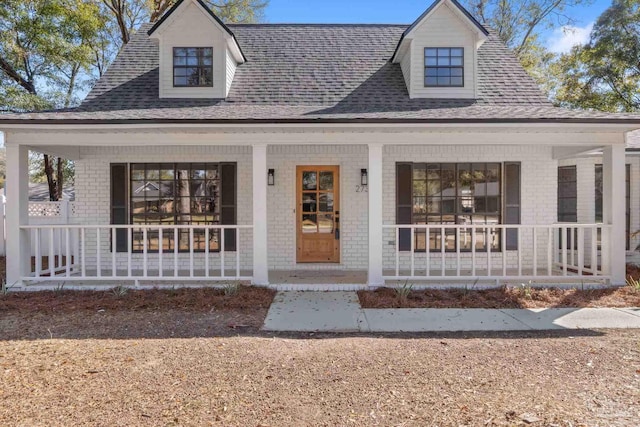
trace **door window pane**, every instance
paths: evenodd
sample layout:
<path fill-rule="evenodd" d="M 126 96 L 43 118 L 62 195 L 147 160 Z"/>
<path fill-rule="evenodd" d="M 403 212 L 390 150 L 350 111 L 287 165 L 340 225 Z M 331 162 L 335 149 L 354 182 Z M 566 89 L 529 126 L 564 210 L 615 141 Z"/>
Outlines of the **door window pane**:
<path fill-rule="evenodd" d="M 317 220 L 317 214 L 304 214 L 302 218 L 302 233 L 308 234 L 311 233 L 318 233 Z"/>
<path fill-rule="evenodd" d="M 333 190 L 333 172 L 319 172 L 320 180 L 319 186 L 320 190 Z"/>
<path fill-rule="evenodd" d="M 316 172 L 303 172 L 302 175 L 302 184 L 303 190 L 316 190 L 317 186 L 317 176 Z"/>

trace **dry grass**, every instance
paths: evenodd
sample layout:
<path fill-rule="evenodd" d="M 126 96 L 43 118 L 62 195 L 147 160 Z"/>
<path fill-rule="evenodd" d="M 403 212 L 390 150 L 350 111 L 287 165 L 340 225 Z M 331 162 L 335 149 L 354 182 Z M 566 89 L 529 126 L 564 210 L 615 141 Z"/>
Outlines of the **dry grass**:
<path fill-rule="evenodd" d="M 539 308 L 562 307 L 640 307 L 640 289 L 630 286 L 614 288 L 578 289 L 537 288 L 524 284 L 520 287 L 507 287 L 477 290 L 472 287 L 464 289 L 437 289 L 413 290 L 408 283 L 398 289 L 406 292 L 399 292 L 394 288 L 380 288 L 374 291 L 358 291 L 358 297 L 363 308 Z M 627 277 L 634 280 L 640 280 L 640 267 L 633 265 L 627 265 Z"/>
<path fill-rule="evenodd" d="M 429 425 L 506 426 L 530 425 L 537 426 L 632 426 L 640 417 L 640 351 L 638 334 L 632 331 L 572 332 L 576 337 L 560 333 L 432 336 L 404 335 L 381 337 L 313 335 L 268 335 L 251 328 L 238 330 L 227 327 L 228 313 L 138 312 L 94 313 L 82 310 L 75 314 L 40 314 L 29 317 L 19 312 L 4 313 L 0 320 L 0 392 L 0 425 L 162 425 L 287 426 L 348 425 L 361 426 L 390 425 L 423 426 Z"/>
<path fill-rule="evenodd" d="M 404 298 L 400 298 L 394 288 L 380 288 L 374 291 L 358 291 L 358 297 L 363 308 L 538 308 L 561 307 L 640 307 L 640 291 L 629 286 L 618 288 L 584 289 L 533 288 L 526 286 L 519 288 L 501 288 L 477 290 L 471 289 L 437 289 L 413 290 Z"/>
<path fill-rule="evenodd" d="M 0 313 L 5 311 L 48 312 L 73 313 L 82 310 L 94 312 L 98 310 L 121 311 L 148 311 L 171 310 L 200 311 L 220 310 L 249 311 L 256 309 L 268 309 L 275 295 L 275 291 L 263 288 L 247 286 L 239 286 L 236 293 L 228 295 L 225 289 L 208 288 L 161 290 L 157 289 L 149 290 L 137 290 L 122 288 L 114 288 L 108 291 L 52 291 L 9 293 L 0 297 Z"/>
<path fill-rule="evenodd" d="M 260 288 L 239 288 L 237 294 L 225 295 L 224 290 L 207 289 L 166 291 L 9 293 L 0 299 L 0 425 L 49 426 L 89 425 L 240 426 L 396 425 L 413 426 L 439 425 L 496 426 L 632 426 L 640 417 L 640 341 L 637 331 L 585 331 L 528 333 L 362 336 L 310 334 L 274 335 L 259 331 L 274 293 Z"/>

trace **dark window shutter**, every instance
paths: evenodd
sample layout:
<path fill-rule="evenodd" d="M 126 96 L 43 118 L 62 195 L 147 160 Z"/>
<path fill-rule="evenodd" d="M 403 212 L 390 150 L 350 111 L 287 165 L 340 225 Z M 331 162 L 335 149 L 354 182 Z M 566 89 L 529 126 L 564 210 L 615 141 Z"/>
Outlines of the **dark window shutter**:
<path fill-rule="evenodd" d="M 521 166 L 520 162 L 505 162 L 504 166 L 505 172 L 505 209 L 504 224 L 520 224 L 521 218 Z M 516 229 L 510 229 L 506 231 L 506 250 L 518 250 L 518 235 Z"/>
<path fill-rule="evenodd" d="M 396 224 L 412 224 L 412 163 L 396 163 Z M 411 251 L 411 229 L 399 229 L 399 251 Z"/>
<path fill-rule="evenodd" d="M 127 164 L 120 163 L 118 164 L 111 164 L 110 176 L 111 192 L 111 224 L 116 225 L 128 224 L 127 191 Z M 127 229 L 118 229 L 116 232 L 116 252 L 127 252 L 128 248 Z"/>
<path fill-rule="evenodd" d="M 237 184 L 236 163 L 220 163 L 221 189 L 221 225 L 235 225 L 237 222 Z M 224 250 L 229 251 L 236 251 L 236 233 L 234 229 L 225 230 L 225 246 Z"/>

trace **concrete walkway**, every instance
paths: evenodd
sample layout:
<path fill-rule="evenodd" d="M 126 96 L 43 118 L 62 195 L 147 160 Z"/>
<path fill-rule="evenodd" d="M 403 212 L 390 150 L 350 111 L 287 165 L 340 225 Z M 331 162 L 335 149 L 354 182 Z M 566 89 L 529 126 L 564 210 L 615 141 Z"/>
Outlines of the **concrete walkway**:
<path fill-rule="evenodd" d="M 510 331 L 621 328 L 640 328 L 640 308 L 619 309 L 615 308 L 561 308 L 539 309 L 361 309 L 356 292 L 314 292 L 288 291 L 277 294 L 265 320 L 263 329 L 270 331 L 315 331 L 338 332 L 437 332 L 460 331 Z"/>

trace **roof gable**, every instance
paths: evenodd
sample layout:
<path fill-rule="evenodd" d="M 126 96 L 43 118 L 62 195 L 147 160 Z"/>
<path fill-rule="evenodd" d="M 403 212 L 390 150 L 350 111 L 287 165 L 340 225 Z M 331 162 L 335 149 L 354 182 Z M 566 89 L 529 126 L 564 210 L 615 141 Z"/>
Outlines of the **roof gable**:
<path fill-rule="evenodd" d="M 477 37 L 480 41 L 477 47 L 486 40 L 489 34 L 488 30 L 483 26 L 456 0 L 435 0 L 420 16 L 417 20 L 412 23 L 402 34 L 392 57 L 392 62 L 398 62 L 398 53 L 402 50 L 406 40 L 411 39 L 415 30 L 431 18 L 441 6 L 449 6 L 449 8 L 471 31 L 475 32 Z"/>
<path fill-rule="evenodd" d="M 191 3 L 196 5 L 211 19 L 213 24 L 217 26 L 231 38 L 231 43 L 232 51 L 236 51 L 240 63 L 241 62 L 246 62 L 247 59 L 234 34 L 215 14 L 202 0 L 179 0 L 147 31 L 147 35 L 151 37 L 156 33 L 161 32 L 165 24 L 171 21 L 171 18 L 177 16 L 175 13 L 184 5 L 184 7 L 188 6 Z"/>

